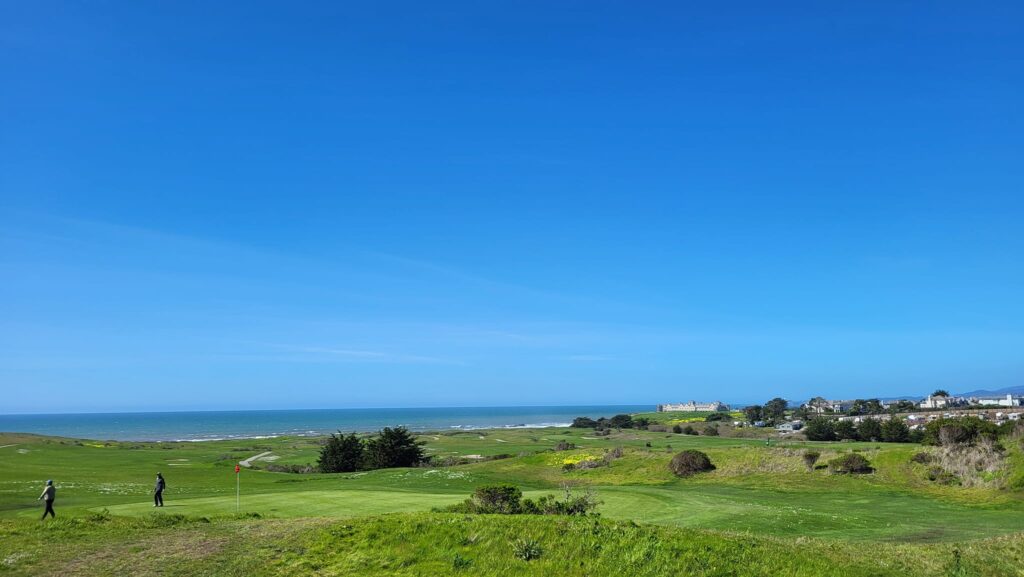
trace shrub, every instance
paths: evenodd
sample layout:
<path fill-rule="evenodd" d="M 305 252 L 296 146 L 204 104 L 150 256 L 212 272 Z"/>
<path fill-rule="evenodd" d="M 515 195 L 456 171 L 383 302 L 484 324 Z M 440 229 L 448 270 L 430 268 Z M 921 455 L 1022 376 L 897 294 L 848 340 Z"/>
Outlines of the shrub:
<path fill-rule="evenodd" d="M 715 467 L 708 456 L 701 451 L 690 449 L 681 452 L 674 456 L 669 465 L 670 470 L 677 476 L 682 477 L 686 477 L 698 473 L 714 470 Z"/>
<path fill-rule="evenodd" d="M 591 418 L 587 417 L 576 417 L 572 422 L 570 426 L 576 428 L 595 428 L 598 426 L 598 422 Z"/>
<path fill-rule="evenodd" d="M 557 451 L 563 451 L 572 450 L 576 448 L 575 444 L 564 440 L 561 440 L 555 445 L 554 450 Z"/>
<path fill-rule="evenodd" d="M 455 570 L 459 570 L 468 568 L 472 563 L 470 559 L 463 557 L 460 553 L 456 552 L 452 560 L 452 568 Z"/>
<path fill-rule="evenodd" d="M 695 428 L 690 425 L 686 425 L 683 429 L 682 432 L 687 435 L 698 435 L 698 433 Z"/>
<path fill-rule="evenodd" d="M 832 459 L 829 463 L 829 470 L 834 473 L 841 474 L 861 474 L 874 472 L 869 461 L 862 455 L 857 453 L 849 453 Z"/>
<path fill-rule="evenodd" d="M 929 453 L 923 452 L 918 452 L 913 455 L 910 460 L 912 462 L 922 464 L 928 464 L 932 463 L 935 459 L 935 457 Z"/>
<path fill-rule="evenodd" d="M 706 422 L 727 421 L 733 420 L 730 414 L 721 412 L 717 412 L 707 415 L 705 419 Z"/>
<path fill-rule="evenodd" d="M 966 416 L 957 418 L 939 419 L 926 424 L 922 444 L 950 446 L 965 444 L 974 444 L 983 439 L 996 440 L 998 433 L 998 429 L 995 424 L 988 421 L 984 421 L 974 416 Z"/>
<path fill-rule="evenodd" d="M 806 467 L 807 467 L 809 471 L 813 471 L 817 462 L 820 457 L 820 452 L 811 450 L 803 452 L 802 458 Z"/>
<path fill-rule="evenodd" d="M 672 432 L 677 434 L 681 434 L 683 433 L 683 429 L 681 425 L 679 424 L 675 424 L 672 428 Z"/>
<path fill-rule="evenodd" d="M 624 452 L 622 447 L 618 446 L 606 452 L 603 458 L 605 461 L 609 461 L 620 458 L 622 457 Z"/>
<path fill-rule="evenodd" d="M 566 487 L 564 500 L 559 500 L 551 495 L 544 496 L 537 500 L 522 499 L 522 491 L 513 485 L 484 485 L 476 489 L 471 497 L 461 503 L 434 510 L 461 513 L 488 514 L 533 514 L 556 515 L 585 515 L 597 507 L 599 503 L 592 492 L 587 490 L 580 494 L 574 493 L 571 487 Z"/>
<path fill-rule="evenodd" d="M 937 466 L 928 469 L 927 478 L 931 481 L 946 485 L 954 485 L 959 484 L 959 479 L 954 475 Z"/>
<path fill-rule="evenodd" d="M 527 562 L 541 557 L 543 550 L 538 541 L 531 538 L 521 538 L 515 540 L 511 543 L 513 555 L 517 558 Z"/>
<path fill-rule="evenodd" d="M 707 436 L 719 436 L 720 434 L 719 429 L 715 426 L 706 426 L 704 429 L 703 434 Z"/>

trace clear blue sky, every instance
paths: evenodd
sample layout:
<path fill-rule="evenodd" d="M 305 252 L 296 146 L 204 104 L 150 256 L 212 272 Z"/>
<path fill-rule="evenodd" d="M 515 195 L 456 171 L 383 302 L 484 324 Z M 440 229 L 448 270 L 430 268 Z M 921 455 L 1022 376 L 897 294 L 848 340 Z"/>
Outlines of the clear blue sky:
<path fill-rule="evenodd" d="M 1024 385 L 1024 10 L 1019 2 L 702 3 L 518 2 L 294 2 L 29 2 L 0 4 L 0 412 L 651 402 L 895 395 Z"/>

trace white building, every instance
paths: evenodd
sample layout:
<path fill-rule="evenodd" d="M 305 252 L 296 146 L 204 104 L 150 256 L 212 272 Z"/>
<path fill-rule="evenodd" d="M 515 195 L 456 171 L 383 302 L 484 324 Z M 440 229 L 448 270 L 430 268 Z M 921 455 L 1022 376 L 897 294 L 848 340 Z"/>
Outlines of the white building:
<path fill-rule="evenodd" d="M 686 403 L 677 403 L 661 404 L 656 407 L 658 412 L 680 411 L 687 412 L 712 412 L 729 411 L 729 406 L 719 401 L 715 401 L 706 403 L 700 403 L 692 400 Z"/>
<path fill-rule="evenodd" d="M 971 398 L 970 400 L 971 404 L 986 406 L 996 406 L 1011 407 L 1022 406 L 1022 398 L 1020 397 L 1014 398 L 1011 394 L 1007 394 L 1004 398 Z"/>
<path fill-rule="evenodd" d="M 943 396 L 937 396 L 929 395 L 927 398 L 919 403 L 920 408 L 925 409 L 940 409 L 945 408 L 950 405 L 950 401 L 949 397 Z"/>
<path fill-rule="evenodd" d="M 817 414 L 830 413 L 840 413 L 848 411 L 853 407 L 853 400 L 829 400 L 821 398 L 815 398 L 804 404 L 803 407 Z"/>

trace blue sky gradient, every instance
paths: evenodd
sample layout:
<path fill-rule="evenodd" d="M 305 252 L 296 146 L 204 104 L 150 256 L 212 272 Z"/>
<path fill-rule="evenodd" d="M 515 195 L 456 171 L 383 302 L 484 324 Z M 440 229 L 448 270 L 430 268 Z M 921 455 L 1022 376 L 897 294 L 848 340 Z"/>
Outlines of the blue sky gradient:
<path fill-rule="evenodd" d="M 367 3 L 153 2 L 109 3 L 8 2 L 0 5 L 0 385 L 0 413 L 87 411 L 335 407 L 651 403 L 697 398 L 736 401 L 913 394 L 1024 385 L 1024 47 L 1020 3 L 713 3 Z"/>

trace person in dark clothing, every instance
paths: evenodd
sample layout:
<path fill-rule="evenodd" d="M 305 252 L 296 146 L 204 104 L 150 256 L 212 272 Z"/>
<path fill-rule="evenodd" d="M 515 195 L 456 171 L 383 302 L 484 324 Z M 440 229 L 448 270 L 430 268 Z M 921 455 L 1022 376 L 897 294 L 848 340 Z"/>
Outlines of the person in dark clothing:
<path fill-rule="evenodd" d="M 162 474 L 158 472 L 155 486 L 154 495 L 154 507 L 163 507 L 163 501 L 162 494 L 166 486 L 165 480 L 162 476 Z"/>
<path fill-rule="evenodd" d="M 47 480 L 45 489 L 37 500 L 43 500 L 45 503 L 45 510 L 42 516 L 41 520 L 45 520 L 48 513 L 52 518 L 55 518 L 55 513 L 53 508 L 53 504 L 55 499 L 55 488 L 52 480 Z"/>

